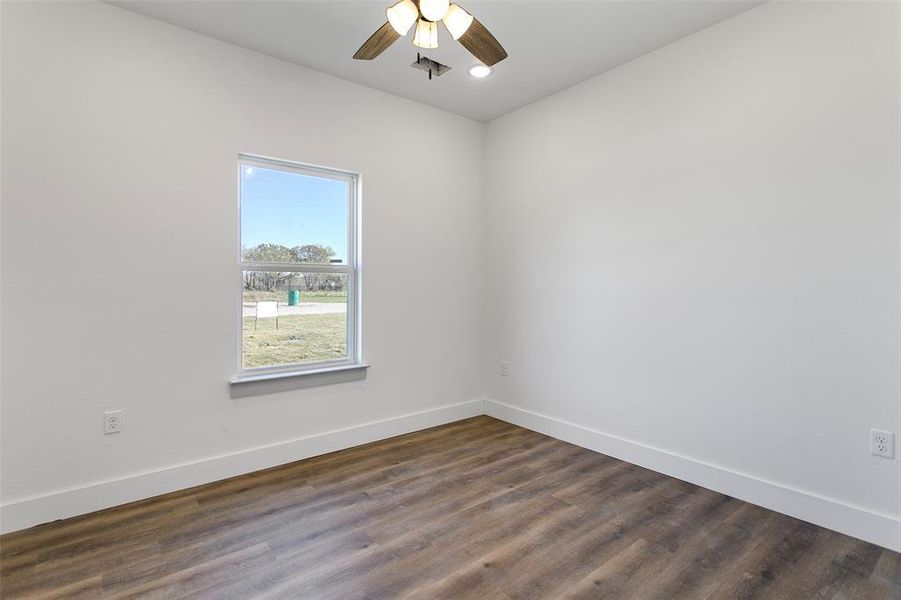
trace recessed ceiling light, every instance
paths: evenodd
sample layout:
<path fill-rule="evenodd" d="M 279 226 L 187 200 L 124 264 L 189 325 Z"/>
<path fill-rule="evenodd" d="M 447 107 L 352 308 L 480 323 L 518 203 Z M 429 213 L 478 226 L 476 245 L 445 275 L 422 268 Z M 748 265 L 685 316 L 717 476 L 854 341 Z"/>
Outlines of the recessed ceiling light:
<path fill-rule="evenodd" d="M 491 69 L 484 65 L 477 65 L 469 68 L 469 74 L 474 77 L 478 78 L 482 78 L 486 77 L 491 73 Z"/>

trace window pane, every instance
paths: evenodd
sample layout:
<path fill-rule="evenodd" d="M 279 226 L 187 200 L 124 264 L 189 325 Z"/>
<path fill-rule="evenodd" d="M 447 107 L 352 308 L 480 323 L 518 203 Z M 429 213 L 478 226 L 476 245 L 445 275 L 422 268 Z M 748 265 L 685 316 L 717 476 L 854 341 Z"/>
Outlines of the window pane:
<path fill-rule="evenodd" d="M 244 271 L 243 279 L 242 368 L 247 369 L 307 363 L 347 358 L 347 275 L 342 273 L 288 273 Z"/>
<path fill-rule="evenodd" d="M 347 264 L 348 181 L 339 180 L 265 168 L 256 165 L 241 163 L 241 190 L 242 254 L 244 260 L 266 262 L 294 262 Z"/>

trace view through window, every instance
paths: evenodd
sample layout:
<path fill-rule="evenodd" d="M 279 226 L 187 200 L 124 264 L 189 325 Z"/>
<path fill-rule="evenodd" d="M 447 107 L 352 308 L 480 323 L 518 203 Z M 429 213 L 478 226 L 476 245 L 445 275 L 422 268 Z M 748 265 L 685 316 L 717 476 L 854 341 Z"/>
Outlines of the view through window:
<path fill-rule="evenodd" d="M 353 174 L 288 162 L 240 156 L 241 249 L 241 304 L 242 334 L 239 371 L 249 374 L 260 372 L 301 370 L 357 363 L 356 274 L 356 210 L 357 178 Z"/>

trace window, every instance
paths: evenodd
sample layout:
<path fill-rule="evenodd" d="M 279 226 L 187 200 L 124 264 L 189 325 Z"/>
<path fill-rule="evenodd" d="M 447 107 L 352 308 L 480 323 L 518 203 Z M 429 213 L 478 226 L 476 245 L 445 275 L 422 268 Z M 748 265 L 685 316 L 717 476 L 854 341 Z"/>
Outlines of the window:
<path fill-rule="evenodd" d="M 238 380 L 260 376 L 299 373 L 360 365 L 358 250 L 357 214 L 359 187 L 358 176 L 352 173 L 245 155 L 239 155 L 240 196 L 240 296 L 241 340 L 238 365 Z"/>

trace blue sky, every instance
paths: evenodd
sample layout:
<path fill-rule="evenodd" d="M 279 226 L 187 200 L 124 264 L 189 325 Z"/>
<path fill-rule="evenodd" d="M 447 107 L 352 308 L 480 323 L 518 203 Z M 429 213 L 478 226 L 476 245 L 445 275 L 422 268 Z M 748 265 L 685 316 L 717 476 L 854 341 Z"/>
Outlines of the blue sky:
<path fill-rule="evenodd" d="M 347 184 L 342 181 L 242 165 L 241 173 L 242 231 L 242 243 L 244 247 L 253 247 L 263 243 L 279 244 L 290 247 L 308 244 L 319 244 L 332 247 L 335 251 L 335 258 L 345 259 L 347 252 Z"/>

